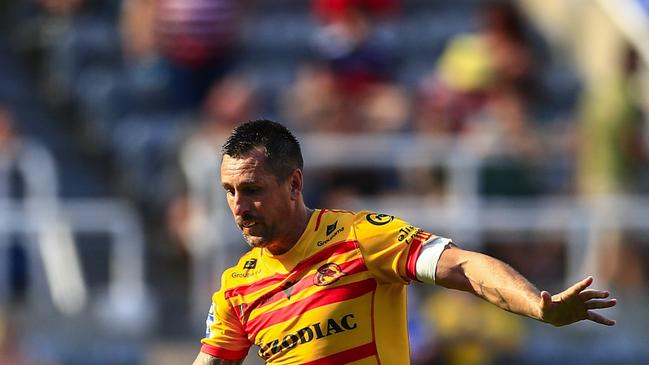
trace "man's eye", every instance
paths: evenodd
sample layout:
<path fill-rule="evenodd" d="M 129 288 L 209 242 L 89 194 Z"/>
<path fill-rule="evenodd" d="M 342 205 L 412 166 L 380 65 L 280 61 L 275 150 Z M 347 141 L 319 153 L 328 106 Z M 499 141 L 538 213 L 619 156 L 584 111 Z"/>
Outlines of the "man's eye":
<path fill-rule="evenodd" d="M 243 189 L 244 192 L 250 194 L 258 193 L 261 189 L 258 187 L 245 187 L 247 188 Z"/>

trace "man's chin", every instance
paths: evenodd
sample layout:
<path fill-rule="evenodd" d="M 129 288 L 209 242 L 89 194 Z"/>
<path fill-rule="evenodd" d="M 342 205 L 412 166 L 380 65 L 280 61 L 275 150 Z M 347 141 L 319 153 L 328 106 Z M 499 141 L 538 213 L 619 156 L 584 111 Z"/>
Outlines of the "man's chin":
<path fill-rule="evenodd" d="M 264 237 L 252 236 L 244 234 L 243 235 L 245 240 L 251 248 L 252 247 L 262 248 L 266 246 L 267 246 L 268 242 Z"/>

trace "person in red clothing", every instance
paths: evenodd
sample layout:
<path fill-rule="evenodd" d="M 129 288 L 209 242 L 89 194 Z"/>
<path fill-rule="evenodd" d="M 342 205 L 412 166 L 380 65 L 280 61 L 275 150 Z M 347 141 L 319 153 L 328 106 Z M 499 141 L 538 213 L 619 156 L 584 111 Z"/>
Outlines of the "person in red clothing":
<path fill-rule="evenodd" d="M 166 59 L 171 78 L 171 90 L 180 107 L 194 107 L 200 104 L 212 85 L 230 70 L 236 59 L 238 52 L 238 38 L 240 21 L 238 1 L 230 0 L 160 0 L 156 2 L 154 25 L 155 37 L 159 51 Z"/>

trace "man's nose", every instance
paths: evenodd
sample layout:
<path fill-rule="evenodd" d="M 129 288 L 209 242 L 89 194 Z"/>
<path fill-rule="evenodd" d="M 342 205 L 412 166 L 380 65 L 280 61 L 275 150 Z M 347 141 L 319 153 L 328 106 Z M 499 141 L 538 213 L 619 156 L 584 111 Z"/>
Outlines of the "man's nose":
<path fill-rule="evenodd" d="M 250 204 L 248 200 L 243 196 L 239 193 L 237 191 L 234 195 L 233 200 L 233 212 L 235 216 L 241 216 L 248 212 L 250 209 Z"/>

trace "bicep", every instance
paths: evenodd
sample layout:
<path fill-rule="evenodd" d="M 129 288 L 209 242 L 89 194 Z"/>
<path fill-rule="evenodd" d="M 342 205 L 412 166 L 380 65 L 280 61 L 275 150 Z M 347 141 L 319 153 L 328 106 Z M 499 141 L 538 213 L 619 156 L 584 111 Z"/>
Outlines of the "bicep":
<path fill-rule="evenodd" d="M 239 365 L 243 363 L 243 359 L 237 360 L 228 360 L 220 358 L 215 357 L 206 353 L 200 352 L 194 361 L 192 365 Z"/>

